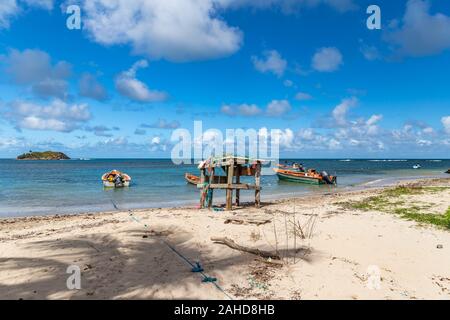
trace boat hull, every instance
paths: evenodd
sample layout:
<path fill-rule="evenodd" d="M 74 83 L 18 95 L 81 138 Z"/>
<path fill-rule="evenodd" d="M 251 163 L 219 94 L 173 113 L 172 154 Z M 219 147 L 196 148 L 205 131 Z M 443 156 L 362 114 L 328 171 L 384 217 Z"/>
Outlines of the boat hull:
<path fill-rule="evenodd" d="M 308 184 L 315 185 L 319 185 L 326 184 L 326 182 L 320 179 L 311 177 L 302 177 L 294 176 L 286 174 L 281 173 L 277 173 L 279 180 L 292 182 Z"/>
<path fill-rule="evenodd" d="M 114 182 L 107 181 L 103 181 L 103 186 L 107 188 L 114 188 L 129 187 L 130 185 L 130 181 L 126 181 L 122 184 L 120 186 L 116 186 Z"/>
<path fill-rule="evenodd" d="M 102 182 L 104 187 L 107 188 L 119 188 L 128 187 L 130 186 L 131 178 L 130 176 L 117 170 L 113 170 L 111 171 L 106 173 L 102 175 Z M 121 178 L 121 183 L 116 184 L 114 180 L 118 174 Z M 111 175 L 113 175 L 113 178 L 107 178 Z"/>
<path fill-rule="evenodd" d="M 185 173 L 185 179 L 189 184 L 196 185 L 200 183 L 200 177 L 187 173 Z"/>

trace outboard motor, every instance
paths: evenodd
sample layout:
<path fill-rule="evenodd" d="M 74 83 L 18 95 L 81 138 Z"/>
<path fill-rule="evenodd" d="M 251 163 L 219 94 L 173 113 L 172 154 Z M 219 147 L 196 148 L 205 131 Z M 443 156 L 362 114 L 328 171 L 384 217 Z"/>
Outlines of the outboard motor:
<path fill-rule="evenodd" d="M 118 175 L 117 175 L 114 180 L 115 187 L 123 187 L 123 185 L 124 185 L 122 176 Z"/>
<path fill-rule="evenodd" d="M 323 171 L 321 174 L 324 181 L 328 183 L 326 184 L 334 184 L 334 183 L 326 171 Z"/>

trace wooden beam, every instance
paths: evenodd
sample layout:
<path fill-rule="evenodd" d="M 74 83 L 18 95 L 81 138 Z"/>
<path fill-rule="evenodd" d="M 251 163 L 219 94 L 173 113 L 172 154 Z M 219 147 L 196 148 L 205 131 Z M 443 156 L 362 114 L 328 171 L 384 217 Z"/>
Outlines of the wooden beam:
<path fill-rule="evenodd" d="M 211 183 L 210 188 L 215 189 L 232 189 L 251 190 L 255 190 L 259 188 L 261 188 L 254 185 L 249 184 L 245 184 L 241 183 L 242 184 L 230 184 L 232 185 L 224 184 L 212 184 Z M 199 185 L 197 186 L 200 188 L 203 186 Z"/>
<path fill-rule="evenodd" d="M 255 182 L 255 186 L 257 187 L 255 190 L 255 205 L 258 209 L 260 206 L 260 190 L 261 170 L 261 163 L 258 161 L 256 165 Z"/>
<path fill-rule="evenodd" d="M 201 169 L 200 184 L 197 185 L 197 188 L 200 188 L 200 208 L 204 208 L 205 195 L 204 195 L 203 191 L 205 180 L 205 169 Z"/>
<path fill-rule="evenodd" d="M 226 199 L 226 210 L 232 210 L 232 200 L 233 190 L 231 187 L 232 183 L 233 185 L 234 169 L 234 162 L 233 160 L 233 164 L 229 165 L 227 171 L 227 182 Z"/>

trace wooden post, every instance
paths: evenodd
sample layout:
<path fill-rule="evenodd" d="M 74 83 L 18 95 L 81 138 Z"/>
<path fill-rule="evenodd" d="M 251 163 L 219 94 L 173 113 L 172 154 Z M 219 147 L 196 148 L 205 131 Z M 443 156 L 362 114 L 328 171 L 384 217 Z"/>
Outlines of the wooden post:
<path fill-rule="evenodd" d="M 214 183 L 215 168 L 213 167 L 211 171 L 211 173 L 209 177 L 209 183 L 212 184 Z M 208 202 L 208 208 L 211 208 L 213 203 L 213 197 L 214 189 L 211 189 L 211 195 Z"/>
<path fill-rule="evenodd" d="M 233 184 L 234 166 L 234 160 L 229 166 L 228 164 L 227 173 L 227 184 L 228 184 L 226 192 L 226 210 L 232 210 L 232 201 L 233 189 L 231 189 L 231 184 Z"/>
<path fill-rule="evenodd" d="M 255 193 L 255 205 L 258 209 L 260 206 L 260 188 L 261 170 L 261 164 L 258 160 L 256 167 L 255 178 L 255 184 L 256 188 Z"/>
<path fill-rule="evenodd" d="M 202 208 L 204 207 L 204 203 L 205 199 L 203 191 L 204 191 L 204 187 L 200 189 L 200 195 L 201 193 L 200 200 L 200 208 Z M 201 169 L 200 184 L 203 186 L 205 182 L 205 169 Z"/>
<path fill-rule="evenodd" d="M 236 184 L 239 184 L 240 182 L 241 169 L 242 169 L 241 165 L 237 165 L 236 176 Z M 239 206 L 240 204 L 240 189 L 237 189 L 236 192 L 236 203 L 235 201 L 236 206 Z"/>

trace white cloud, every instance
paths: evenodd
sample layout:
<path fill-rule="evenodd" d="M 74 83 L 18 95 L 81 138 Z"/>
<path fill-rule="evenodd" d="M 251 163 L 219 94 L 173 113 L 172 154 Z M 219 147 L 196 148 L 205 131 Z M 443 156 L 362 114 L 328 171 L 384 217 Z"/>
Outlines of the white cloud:
<path fill-rule="evenodd" d="M 290 111 L 291 107 L 290 103 L 286 100 L 272 100 L 268 105 L 266 109 L 266 112 L 268 116 L 277 117 L 284 115 Z"/>
<path fill-rule="evenodd" d="M 158 136 L 153 136 L 150 140 L 150 150 L 154 152 L 161 151 L 166 151 L 171 145 L 170 141 L 169 141 L 165 138 L 161 136 L 157 135 Z"/>
<path fill-rule="evenodd" d="M 420 139 L 419 139 L 415 142 L 420 146 L 429 146 L 433 144 L 430 140 Z"/>
<path fill-rule="evenodd" d="M 231 116 L 241 116 L 248 117 L 261 116 L 280 117 L 286 114 L 291 111 L 291 107 L 290 103 L 286 100 L 273 100 L 265 107 L 267 108 L 263 109 L 254 104 L 227 105 L 223 105 L 221 108 L 221 113 Z"/>
<path fill-rule="evenodd" d="M 407 150 L 413 147 L 425 147 L 429 146 L 428 140 L 421 137 L 419 133 L 409 132 L 407 137 L 403 135 L 397 139 L 393 137 L 393 132 L 378 127 L 378 123 L 382 120 L 382 115 L 373 115 L 366 120 L 354 121 L 348 121 L 347 127 L 331 128 L 327 128 L 327 130 L 319 132 L 315 132 L 310 128 L 302 128 L 296 134 L 296 138 L 291 149 L 295 151 L 303 150 L 314 151 L 321 151 L 332 152 L 329 154 L 336 155 L 336 150 L 342 150 L 348 155 L 361 153 L 385 151 L 391 148 L 397 151 L 401 149 Z M 370 134 L 376 128 L 376 134 Z M 412 131 L 408 126 L 407 130 Z"/>
<path fill-rule="evenodd" d="M 68 85 L 67 81 L 60 79 L 46 79 L 37 83 L 32 86 L 32 90 L 35 95 L 42 97 L 55 97 L 61 99 L 66 99 L 68 94 Z"/>
<path fill-rule="evenodd" d="M 100 145 L 109 146 L 118 146 L 120 147 L 129 145 L 128 144 L 128 139 L 125 137 L 121 136 L 121 137 L 110 138 L 100 142 Z"/>
<path fill-rule="evenodd" d="M 309 94 L 304 92 L 299 92 L 295 95 L 295 99 L 300 101 L 307 100 L 311 100 L 312 98 L 313 97 Z"/>
<path fill-rule="evenodd" d="M 22 101 L 17 101 L 10 104 L 8 110 L 4 113 L 4 117 L 12 123 L 18 130 L 22 129 L 39 130 L 45 130 L 65 132 L 70 132 L 78 128 L 80 124 L 88 121 L 91 117 L 88 105 L 84 104 L 74 104 L 70 105 L 63 101 L 57 99 L 46 105 L 39 105 L 34 103 Z"/>
<path fill-rule="evenodd" d="M 180 127 L 180 125 L 179 121 L 175 120 L 171 121 L 168 121 L 164 119 L 158 119 L 158 121 L 152 124 L 141 124 L 142 129 L 143 128 L 147 128 L 166 129 L 176 129 Z"/>
<path fill-rule="evenodd" d="M 62 132 L 66 131 L 70 131 L 71 129 L 66 123 L 60 120 L 54 119 L 44 119 L 34 116 L 25 116 L 18 124 L 21 128 L 35 130 L 43 130 L 62 131 Z"/>
<path fill-rule="evenodd" d="M 314 55 L 312 59 L 312 66 L 316 71 L 323 72 L 333 72 L 338 70 L 343 63 L 343 59 L 342 55 L 338 49 L 334 47 L 325 47 L 318 50 Z"/>
<path fill-rule="evenodd" d="M 311 141 L 313 140 L 315 135 L 313 130 L 310 128 L 301 128 L 297 134 L 300 139 L 307 141 Z"/>
<path fill-rule="evenodd" d="M 382 121 L 383 116 L 381 115 L 372 115 L 366 122 L 366 123 L 368 126 L 372 126 L 379 122 L 381 119 Z"/>
<path fill-rule="evenodd" d="M 418 0 L 408 0 L 406 7 L 406 11 L 402 21 L 401 27 L 394 25 L 392 29 L 385 36 L 385 40 L 396 47 L 397 53 L 401 56 L 410 56 L 417 57 L 437 54 L 450 48 L 450 17 L 440 13 L 430 14 L 430 1 Z"/>
<path fill-rule="evenodd" d="M 155 145 L 159 145 L 161 142 L 161 138 L 158 136 L 156 136 L 151 139 L 151 144 Z"/>
<path fill-rule="evenodd" d="M 242 41 L 242 34 L 237 28 L 231 27 L 217 15 L 217 0 L 168 0 L 164 1 L 156 0 L 83 0 L 83 17 L 84 27 L 94 41 L 104 45 L 113 45 L 130 44 L 135 54 L 142 54 L 152 59 L 158 59 L 162 58 L 172 61 L 189 61 L 216 58 L 231 55 L 240 48 Z"/>
<path fill-rule="evenodd" d="M 327 130 L 328 134 L 324 135 L 317 135 L 310 133 L 309 137 L 311 141 L 311 144 L 331 150 L 339 149 L 344 150 L 355 148 L 361 150 L 374 151 L 384 149 L 385 144 L 383 142 L 386 136 L 386 132 L 378 125 L 383 118 L 382 114 L 375 114 L 366 119 L 360 117 L 355 119 L 349 117 L 349 113 L 350 109 L 356 107 L 359 102 L 356 96 L 342 100 L 331 112 L 331 116 L 323 119 L 321 124 L 317 126 Z"/>
<path fill-rule="evenodd" d="M 333 150 L 341 148 L 341 143 L 337 140 L 333 138 L 329 140 L 328 145 L 331 150 Z"/>
<path fill-rule="evenodd" d="M 20 147 L 24 145 L 24 141 L 20 139 L 8 137 L 0 137 L 0 149 L 8 149 L 18 147 Z"/>
<path fill-rule="evenodd" d="M 287 61 L 283 59 L 279 53 L 275 50 L 271 50 L 263 52 L 263 57 L 261 58 L 253 55 L 251 59 L 256 70 L 263 73 L 271 72 L 279 77 L 283 75 L 287 66 Z"/>
<path fill-rule="evenodd" d="M 41 97 L 56 97 L 64 100 L 67 96 L 68 85 L 67 80 L 71 74 L 71 65 L 64 61 L 60 61 L 53 65 L 50 57 L 45 51 L 27 49 L 23 51 L 12 49 L 5 58 L 6 70 L 16 84 L 22 85 L 30 87 L 33 93 Z"/>
<path fill-rule="evenodd" d="M 255 116 L 262 114 L 263 111 L 256 105 L 254 104 L 242 104 L 238 105 L 223 105 L 221 108 L 221 112 L 224 114 L 231 116 L 235 116 L 239 115 L 248 117 Z"/>
<path fill-rule="evenodd" d="M 0 3 L 0 29 L 5 28 L 9 28 L 10 23 L 10 19 L 18 13 L 19 9 L 18 4 L 17 6 L 16 0 L 2 0 Z"/>
<path fill-rule="evenodd" d="M 349 109 L 357 105 L 358 101 L 358 99 L 354 97 L 351 98 L 345 99 L 338 105 L 333 109 L 332 114 L 333 118 L 335 121 L 336 125 L 341 126 L 345 126 L 348 124 L 347 120 L 347 116 Z"/>
<path fill-rule="evenodd" d="M 424 148 L 441 144 L 445 145 L 446 143 L 445 138 L 441 139 L 436 139 L 437 137 L 435 130 L 422 122 L 414 122 L 414 121 L 404 125 L 401 129 L 395 129 L 390 131 L 386 139 L 387 139 L 386 144 L 389 144 L 395 148 L 412 148 L 417 147 Z M 443 117 L 441 120 L 443 124 L 446 117 Z M 450 125 L 450 118 L 449 123 Z"/>
<path fill-rule="evenodd" d="M 292 149 L 294 146 L 294 137 L 295 137 L 294 133 L 291 129 L 287 128 L 288 129 L 280 130 L 276 130 L 273 132 L 271 132 L 271 134 L 270 138 L 279 143 L 280 148 L 287 149 Z"/>
<path fill-rule="evenodd" d="M 16 16 L 21 12 L 21 8 L 20 4 L 24 4 L 31 7 L 35 7 L 50 10 L 53 8 L 53 0 L 0 0 L 0 29 L 5 28 L 9 28 L 10 24 L 10 20 Z"/>
<path fill-rule="evenodd" d="M 103 101 L 107 99 L 108 95 L 105 88 L 99 83 L 95 76 L 89 73 L 84 73 L 81 77 L 79 83 L 79 94 L 82 96 L 91 98 L 99 101 Z"/>
<path fill-rule="evenodd" d="M 369 61 L 373 61 L 381 59 L 381 54 L 378 49 L 378 48 L 374 46 L 370 46 L 363 43 L 361 43 L 360 47 L 360 51 L 363 55 L 365 59 Z"/>
<path fill-rule="evenodd" d="M 379 132 L 378 122 L 382 120 L 383 118 L 384 117 L 380 114 L 376 115 L 372 115 L 366 122 L 366 131 L 368 135 L 374 136 L 378 134 Z"/>
<path fill-rule="evenodd" d="M 427 127 L 423 129 L 422 132 L 427 135 L 435 134 L 434 133 L 434 129 L 431 127 Z"/>
<path fill-rule="evenodd" d="M 446 117 L 442 117 L 441 121 L 443 126 L 444 126 L 444 129 L 447 134 L 450 134 L 450 116 L 444 116 Z"/>
<path fill-rule="evenodd" d="M 136 74 L 139 69 L 148 67 L 148 62 L 145 60 L 139 60 L 127 71 L 121 73 L 115 80 L 115 85 L 120 94 L 132 100 L 139 102 L 150 102 L 163 101 L 167 99 L 167 94 L 163 92 L 154 90 L 150 90 L 146 84 L 136 78 Z"/>

